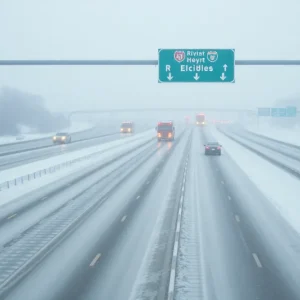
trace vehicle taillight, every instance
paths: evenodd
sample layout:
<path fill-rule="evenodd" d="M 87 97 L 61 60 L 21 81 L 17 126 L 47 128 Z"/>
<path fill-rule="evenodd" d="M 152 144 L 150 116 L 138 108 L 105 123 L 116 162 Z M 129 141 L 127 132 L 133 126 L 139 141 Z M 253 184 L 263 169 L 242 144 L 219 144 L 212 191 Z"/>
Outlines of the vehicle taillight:
<path fill-rule="evenodd" d="M 169 132 L 168 137 L 172 137 L 172 133 L 170 133 Z"/>
<path fill-rule="evenodd" d="M 209 149 L 209 147 L 205 147 L 205 149 Z"/>

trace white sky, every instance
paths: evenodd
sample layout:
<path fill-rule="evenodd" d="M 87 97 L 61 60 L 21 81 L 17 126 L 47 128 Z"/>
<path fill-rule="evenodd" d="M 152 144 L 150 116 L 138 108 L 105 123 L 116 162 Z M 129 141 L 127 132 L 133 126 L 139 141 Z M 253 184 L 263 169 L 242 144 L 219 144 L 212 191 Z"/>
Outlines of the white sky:
<path fill-rule="evenodd" d="M 157 59 L 157 48 L 236 48 L 236 59 L 300 59 L 300 0 L 295 0 L 222 0 L 184 0 L 154 0 L 150 1 L 136 0 L 123 1 L 119 0 L 0 0 L 0 59 Z M 0 67 L 0 85 L 6 85 L 41 95 L 46 99 L 47 106 L 53 110 L 62 110 L 137 107 L 252 107 L 269 105 L 276 99 L 300 94 L 300 67 L 258 67 L 236 66 L 236 84 L 158 84 L 158 69 L 153 66 L 106 67 L 100 66 L 82 67 Z"/>

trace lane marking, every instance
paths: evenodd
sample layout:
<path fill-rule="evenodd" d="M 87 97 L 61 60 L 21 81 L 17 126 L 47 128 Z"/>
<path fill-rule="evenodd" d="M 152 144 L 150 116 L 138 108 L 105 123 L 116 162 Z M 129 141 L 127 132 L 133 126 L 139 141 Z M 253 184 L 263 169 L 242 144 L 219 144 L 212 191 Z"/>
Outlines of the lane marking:
<path fill-rule="evenodd" d="M 96 266 L 95 265 L 101 256 L 101 253 L 98 253 L 95 257 L 90 264 L 90 267 Z"/>
<path fill-rule="evenodd" d="M 224 181 L 222 181 L 220 182 L 224 185 L 225 184 Z"/>
<path fill-rule="evenodd" d="M 256 253 L 252 253 L 252 255 L 258 267 L 258 268 L 262 268 L 262 265 Z"/>
<path fill-rule="evenodd" d="M 7 217 L 7 219 L 11 219 L 17 216 L 16 212 L 15 214 L 11 215 L 12 216 Z"/>
<path fill-rule="evenodd" d="M 49 197 L 45 196 L 47 197 L 43 197 L 42 200 L 45 200 Z"/>
<path fill-rule="evenodd" d="M 177 239 L 174 244 L 174 249 L 173 254 L 174 252 L 175 256 L 177 256 L 179 244 Z"/>
<path fill-rule="evenodd" d="M 168 292 L 169 296 L 168 299 L 173 299 L 173 291 L 174 293 L 175 284 L 171 284 L 170 286 L 169 284 L 169 288 Z M 173 269 L 171 270 L 170 279 L 170 283 L 174 283 L 173 282 L 175 283 L 175 269 Z M 171 294 L 172 296 L 170 296 Z"/>
<path fill-rule="evenodd" d="M 147 185 L 151 182 L 147 181 Z"/>
<path fill-rule="evenodd" d="M 184 185 L 182 188 L 182 192 L 184 192 Z"/>
<path fill-rule="evenodd" d="M 228 199 L 231 200 L 231 198 L 228 194 Z"/>
<path fill-rule="evenodd" d="M 180 223 L 177 224 L 176 232 L 179 233 L 180 229 Z"/>
<path fill-rule="evenodd" d="M 140 197 L 140 195 L 135 198 L 137 199 L 141 198 Z"/>
<path fill-rule="evenodd" d="M 182 208 L 180 207 L 179 211 L 178 215 L 179 213 L 179 217 L 180 216 L 182 212 Z"/>
<path fill-rule="evenodd" d="M 237 215 L 235 215 L 235 218 L 238 223 L 240 222 L 240 217 Z"/>
<path fill-rule="evenodd" d="M 124 218 L 121 219 L 121 222 L 124 222 L 126 220 L 127 216 L 126 215 L 122 217 Z"/>

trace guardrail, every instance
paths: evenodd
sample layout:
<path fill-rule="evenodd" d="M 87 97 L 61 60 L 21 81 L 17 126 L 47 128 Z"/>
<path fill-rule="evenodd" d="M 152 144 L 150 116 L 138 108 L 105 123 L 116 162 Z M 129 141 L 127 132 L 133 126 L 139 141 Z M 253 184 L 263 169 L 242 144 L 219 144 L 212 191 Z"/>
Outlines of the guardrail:
<path fill-rule="evenodd" d="M 0 191 L 6 190 L 11 188 L 42 177 L 48 174 L 51 174 L 70 166 L 81 161 L 87 160 L 93 157 L 111 150 L 112 149 L 117 147 L 120 145 L 113 145 L 113 146 L 106 149 L 103 149 L 85 156 L 81 157 L 62 163 L 46 168 L 21 176 L 15 178 L 11 180 L 10 180 L 0 183 Z M 133 141 L 130 140 L 123 144 L 123 145 L 128 144 Z M 149 142 L 153 139 L 148 139 L 144 142 Z M 125 152 L 129 151 L 130 150 L 126 149 Z"/>
<path fill-rule="evenodd" d="M 2 183 L 0 183 L 0 191 L 11 188 L 18 185 L 43 177 L 45 175 L 54 173 L 60 170 L 70 166 L 78 162 L 89 159 L 93 156 L 101 154 L 98 152 L 86 156 L 75 159 L 59 164 L 43 169 L 24 175 L 11 180 L 6 181 Z"/>

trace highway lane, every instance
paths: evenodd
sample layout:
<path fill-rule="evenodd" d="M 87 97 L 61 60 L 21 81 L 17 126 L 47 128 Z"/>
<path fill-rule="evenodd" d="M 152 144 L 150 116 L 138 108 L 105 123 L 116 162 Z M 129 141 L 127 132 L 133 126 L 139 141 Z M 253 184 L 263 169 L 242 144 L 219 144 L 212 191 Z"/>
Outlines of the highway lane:
<path fill-rule="evenodd" d="M 0 300 L 39 299 L 52 300 L 79 299 L 164 299 L 168 283 L 177 209 L 182 179 L 184 158 L 190 153 L 189 166 L 187 176 L 179 258 L 178 262 L 176 284 L 176 299 L 241 300 L 259 299 L 268 300 L 293 300 L 300 299 L 299 273 L 300 249 L 299 235 L 295 233 L 247 177 L 226 152 L 220 157 L 204 157 L 203 144 L 212 138 L 208 129 L 194 128 L 190 152 L 188 146 L 188 133 L 184 135 L 176 147 L 171 143 L 160 143 L 155 146 L 160 150 L 123 181 L 94 212 L 52 252 L 42 260 L 40 264 L 6 295 Z M 86 194 L 88 201 L 92 201 L 97 194 L 100 198 L 103 185 L 98 185 L 93 194 Z M 112 186 L 117 184 L 115 180 L 110 180 Z M 23 216 L 23 220 L 29 219 L 31 215 Z M 66 194 L 62 193 L 60 197 L 65 198 Z M 42 213 L 37 209 L 36 214 Z"/>
<path fill-rule="evenodd" d="M 225 148 L 222 157 L 208 157 L 211 163 L 211 169 L 215 170 L 215 176 L 222 184 L 224 193 L 227 195 L 227 206 L 231 208 L 231 218 L 241 230 L 242 237 L 249 251 L 249 255 L 252 255 L 253 262 L 259 270 L 258 274 L 260 299 L 270 299 L 279 300 L 284 299 L 293 300 L 300 299 L 300 286 L 299 282 L 300 270 L 300 240 L 299 236 L 282 217 L 275 208 L 249 179 L 229 155 Z M 206 139 L 210 139 L 209 129 L 205 129 Z"/>
<path fill-rule="evenodd" d="M 5 144 L 1 144 L 0 147 L 0 155 L 4 155 L 11 152 L 13 153 L 19 151 L 28 151 L 29 149 L 33 149 L 43 147 L 48 147 L 53 145 L 52 140 L 50 134 L 49 137 L 45 138 L 27 141 L 17 143 Z M 102 134 L 106 131 L 107 128 L 100 128 L 96 127 L 94 128 L 88 129 L 81 132 L 77 132 L 71 133 L 73 141 L 76 141 L 87 138 L 91 138 Z"/>
<path fill-rule="evenodd" d="M 8 155 L 0 156 L 0 171 L 19 166 L 20 165 L 30 163 L 39 160 L 48 158 L 52 156 L 55 156 L 82 149 L 84 148 L 93 146 L 119 139 L 124 138 L 132 135 L 128 134 L 121 134 L 118 132 L 113 133 L 112 129 L 105 132 L 98 129 L 94 129 L 94 135 L 92 139 L 82 141 L 80 140 L 84 138 L 88 138 L 81 132 L 80 136 L 75 143 L 68 144 L 62 145 L 52 145 L 51 140 L 46 142 L 50 144 L 50 146 L 45 148 L 13 154 Z M 137 129 L 136 134 L 146 130 L 146 128 L 141 126 L 141 127 Z M 91 133 L 86 132 L 88 137 Z M 94 137 L 100 135 L 103 135 L 96 138 Z M 35 145 L 39 145 L 38 143 Z"/>
<path fill-rule="evenodd" d="M 251 254 L 245 246 L 241 233 L 233 214 L 228 199 L 228 195 L 224 190 L 223 179 L 217 171 L 215 164 L 224 157 L 208 157 L 204 155 L 204 145 L 207 140 L 203 134 L 204 129 L 196 128 L 194 134 L 187 174 L 182 221 L 175 288 L 175 299 L 198 299 L 221 300 L 225 299 L 240 300 L 266 299 L 260 297 L 261 280 L 260 271 L 255 264 Z"/>
<path fill-rule="evenodd" d="M 104 162 L 100 162 L 86 168 L 81 169 L 80 174 L 73 175 L 68 181 L 62 180 L 52 183 L 50 187 L 47 186 L 32 192 L 28 195 L 24 195 L 10 203 L 1 207 L 0 214 L 0 248 L 23 235 L 21 234 L 36 224 L 65 205 L 66 205 L 85 192 L 85 197 L 92 197 L 94 186 L 97 185 L 97 190 L 102 189 L 103 191 L 108 184 L 117 176 L 121 173 L 127 172 L 127 170 L 134 167 L 141 161 L 137 158 L 146 156 L 158 150 L 156 141 L 152 140 L 144 145 L 137 148 L 133 151 L 129 152 L 108 164 Z M 76 179 L 76 184 L 72 182 Z"/>
<path fill-rule="evenodd" d="M 146 252 L 149 247 L 149 239 L 153 233 L 154 228 L 163 226 L 165 218 L 159 215 L 164 207 L 172 220 L 173 214 L 172 209 L 168 210 L 168 204 L 174 205 L 175 194 L 170 193 L 177 186 L 175 178 L 179 169 L 182 154 L 188 139 L 185 135 L 172 152 L 174 143 L 158 143 L 159 151 L 154 155 L 134 173 L 126 179 L 122 185 L 118 185 L 112 195 L 82 224 L 50 254 L 46 257 L 36 269 L 26 277 L 13 289 L 9 295 L 0 299 L 61 299 L 76 299 L 80 298 L 87 299 L 128 299 Z M 156 267 L 161 268 L 160 260 Z M 156 277 L 156 283 L 159 284 L 160 280 Z M 119 287 L 116 291 L 116 282 Z M 100 283 L 103 288 L 99 287 Z"/>

